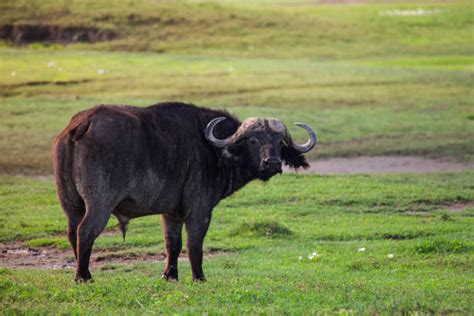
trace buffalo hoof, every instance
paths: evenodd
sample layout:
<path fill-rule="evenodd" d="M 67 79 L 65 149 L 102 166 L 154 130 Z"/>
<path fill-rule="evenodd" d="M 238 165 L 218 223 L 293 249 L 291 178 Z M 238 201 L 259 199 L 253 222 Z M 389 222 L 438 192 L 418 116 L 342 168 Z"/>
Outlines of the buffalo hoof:
<path fill-rule="evenodd" d="M 76 283 L 90 283 L 95 281 L 92 279 L 92 275 L 88 271 L 85 275 L 81 275 L 78 273 L 76 273 L 75 279 Z"/>
<path fill-rule="evenodd" d="M 198 278 L 193 277 L 193 282 L 200 283 L 206 282 L 207 281 L 205 277 L 206 276 L 201 276 L 203 277 L 196 277 Z"/>
<path fill-rule="evenodd" d="M 174 275 L 169 275 L 165 273 L 163 273 L 161 279 L 163 279 L 169 282 L 172 282 L 177 283 L 178 281 L 178 277 Z"/>
<path fill-rule="evenodd" d="M 76 276 L 75 281 L 77 284 L 88 283 L 92 283 L 95 281 L 91 278 L 85 278 L 81 277 L 77 277 Z"/>

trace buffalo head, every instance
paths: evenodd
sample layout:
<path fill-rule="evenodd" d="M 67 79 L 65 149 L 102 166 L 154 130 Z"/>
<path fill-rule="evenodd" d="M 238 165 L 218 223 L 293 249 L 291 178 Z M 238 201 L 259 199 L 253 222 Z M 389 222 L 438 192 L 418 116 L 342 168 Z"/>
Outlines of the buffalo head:
<path fill-rule="evenodd" d="M 267 180 L 274 175 L 282 172 L 282 162 L 290 167 L 297 168 L 301 167 L 305 168 L 310 167 L 303 154 L 311 150 L 316 144 L 316 134 L 311 127 L 303 123 L 294 124 L 305 129 L 309 135 L 309 140 L 304 144 L 298 144 L 294 142 L 287 128 L 280 120 L 272 118 L 248 118 L 243 122 L 234 134 L 224 139 L 219 139 L 215 137 L 213 130 L 219 123 L 226 119 L 225 117 L 218 117 L 209 122 L 205 131 L 205 136 L 209 143 L 218 148 L 222 149 L 223 155 L 227 158 L 242 162 L 254 175 L 262 180 Z"/>

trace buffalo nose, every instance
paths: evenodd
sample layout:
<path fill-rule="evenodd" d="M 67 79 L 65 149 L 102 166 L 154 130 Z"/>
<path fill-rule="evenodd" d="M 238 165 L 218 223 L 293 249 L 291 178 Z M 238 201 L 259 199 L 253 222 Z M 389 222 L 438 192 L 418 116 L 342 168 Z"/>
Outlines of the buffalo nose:
<path fill-rule="evenodd" d="M 281 159 L 274 157 L 266 157 L 268 158 L 264 158 L 263 163 L 266 168 L 277 171 L 280 170 L 281 170 L 282 163 Z"/>

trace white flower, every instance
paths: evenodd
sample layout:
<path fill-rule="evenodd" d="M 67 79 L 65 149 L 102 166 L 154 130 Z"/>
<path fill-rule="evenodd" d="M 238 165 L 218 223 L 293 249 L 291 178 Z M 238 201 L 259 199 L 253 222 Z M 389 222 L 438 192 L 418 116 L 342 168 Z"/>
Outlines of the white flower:
<path fill-rule="evenodd" d="M 366 248 L 364 247 L 360 248 L 359 247 L 358 252 L 365 252 L 366 250 Z"/>
<path fill-rule="evenodd" d="M 16 71 L 12 71 L 11 74 L 12 77 L 15 77 L 16 75 Z"/>
<path fill-rule="evenodd" d="M 394 10 L 383 11 L 379 13 L 379 14 L 383 16 L 416 16 L 433 14 L 437 14 L 441 13 L 441 10 L 437 9 L 427 9 L 417 8 L 419 9 L 409 10 L 398 10 L 400 9 Z"/>
<path fill-rule="evenodd" d="M 230 66 L 229 66 L 227 70 L 229 71 L 227 72 L 233 72 L 234 71 L 234 67 Z"/>
<path fill-rule="evenodd" d="M 390 259 L 394 258 L 394 254 L 389 254 L 386 256 Z"/>
<path fill-rule="evenodd" d="M 304 258 L 301 256 L 300 255 L 298 259 L 301 260 Z"/>
<path fill-rule="evenodd" d="M 106 71 L 105 69 L 100 69 L 96 72 L 98 72 L 98 74 L 103 75 L 107 72 Z"/>
<path fill-rule="evenodd" d="M 313 252 L 312 253 L 308 255 L 308 259 L 311 260 L 317 257 L 319 257 L 319 254 L 315 251 Z"/>
<path fill-rule="evenodd" d="M 52 68 L 56 66 L 55 62 L 53 61 L 49 61 L 47 64 L 48 68 Z"/>

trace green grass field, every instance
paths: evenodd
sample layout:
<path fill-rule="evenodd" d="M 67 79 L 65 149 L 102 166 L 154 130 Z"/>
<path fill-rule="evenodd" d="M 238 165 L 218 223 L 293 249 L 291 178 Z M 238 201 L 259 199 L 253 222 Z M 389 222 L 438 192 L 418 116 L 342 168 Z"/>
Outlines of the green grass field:
<path fill-rule="evenodd" d="M 423 176 L 337 176 L 329 177 L 286 175 L 278 177 L 267 184 L 255 183 L 220 204 L 216 211 L 204 249 L 218 250 L 226 254 L 204 259 L 208 282 L 201 284 L 192 283 L 188 261 L 181 261 L 181 279 L 179 284 L 169 284 L 159 278 L 165 263 L 108 264 L 94 270 L 95 284 L 79 285 L 73 283 L 73 270 L 2 269 L 0 281 L 3 313 L 103 313 L 107 314 L 126 313 L 211 313 L 311 314 L 325 311 L 366 313 L 449 313 L 472 314 L 472 300 L 474 207 L 456 213 L 449 210 L 448 205 L 474 200 L 473 173 Z M 30 246 L 51 245 L 69 249 L 64 235 L 65 219 L 56 201 L 53 184 L 4 176 L 0 181 L 1 211 L 4 217 L 0 229 L 2 241 L 19 240 Z M 119 235 L 99 237 L 94 250 L 126 251 L 137 254 L 163 250 L 163 246 L 158 215 L 132 221 L 126 242 Z M 307 259 L 315 251 L 319 256 Z M 357 251 L 364 246 L 365 252 Z"/>
<path fill-rule="evenodd" d="M 0 42 L 0 242 L 5 245 L 15 242 L 23 247 L 52 247 L 72 253 L 65 238 L 66 223 L 55 194 L 53 182 L 35 180 L 31 175 L 50 175 L 50 143 L 77 111 L 99 104 L 127 104 L 143 106 L 167 100 L 180 100 L 214 108 L 226 108 L 242 119 L 251 116 L 276 116 L 289 125 L 302 120 L 316 128 L 321 144 L 308 156 L 312 160 L 328 157 L 368 155 L 418 155 L 474 162 L 474 41 L 474 5 L 469 1 L 368 1 L 353 5 L 319 5 L 298 1 L 228 1 L 221 3 L 138 1 L 44 1 L 8 0 L 0 2 L 0 35 L 3 26 L 51 28 L 55 30 L 88 29 L 115 33 L 111 41 L 67 44 L 38 42 L 15 43 L 8 39 Z M 110 263 L 94 268 L 95 284 L 75 285 L 71 269 L 0 268 L 0 314 L 195 314 L 308 314 L 327 313 L 383 314 L 436 313 L 473 314 L 474 210 L 474 172 L 430 175 L 350 176 L 282 175 L 265 184 L 254 183 L 218 205 L 204 248 L 220 254 L 205 259 L 206 284 L 192 284 L 188 261 L 181 261 L 180 284 L 169 284 L 159 279 L 164 263 Z M 133 220 L 125 243 L 117 233 L 99 237 L 94 250 L 141 254 L 164 251 L 159 216 Z M 436 12 L 418 16 L 390 16 L 387 11 L 420 9 Z M 305 136 L 300 128 L 289 129 L 301 142 Z M 320 256 L 307 259 L 315 250 Z"/>

